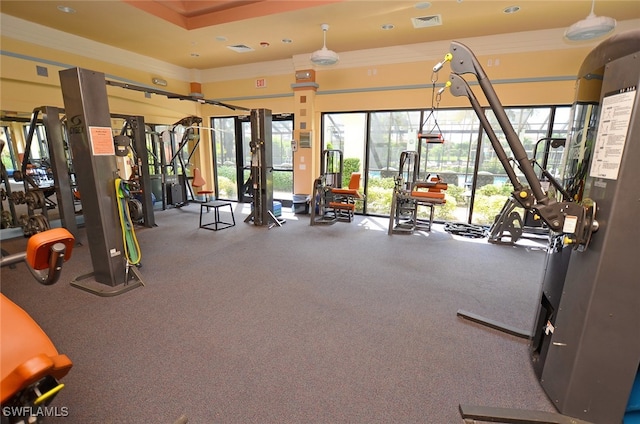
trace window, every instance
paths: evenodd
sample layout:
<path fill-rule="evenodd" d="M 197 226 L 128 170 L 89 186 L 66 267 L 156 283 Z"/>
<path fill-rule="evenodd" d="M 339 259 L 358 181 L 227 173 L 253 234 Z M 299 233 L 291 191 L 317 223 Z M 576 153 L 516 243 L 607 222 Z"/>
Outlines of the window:
<path fill-rule="evenodd" d="M 400 155 L 405 149 L 420 152 L 419 179 L 426 179 L 429 174 L 438 174 L 448 185 L 445 204 L 435 208 L 435 219 L 441 221 L 473 222 L 477 224 L 490 225 L 503 206 L 513 189 L 505 171 L 487 136 L 481 129 L 480 121 L 472 109 L 449 109 L 433 111 L 379 111 L 323 114 L 322 147 L 343 150 L 345 161 L 352 156 L 366 158 L 366 163 L 361 164 L 361 171 L 365 177 L 365 201 L 359 212 L 367 214 L 389 216 L 395 177 L 399 174 Z M 545 139 L 566 137 L 568 126 L 570 107 L 523 107 L 506 109 L 507 115 L 527 153 L 527 157 L 546 167 L 555 176 L 560 174 L 563 147 L 549 144 Z M 490 109 L 486 116 L 508 157 L 514 156 L 493 113 Z M 418 142 L 418 130 L 423 132 L 442 135 L 444 143 Z M 516 165 L 516 173 L 524 185 L 528 185 Z M 418 211 L 420 218 L 426 218 L 427 208 Z M 351 175 L 345 169 L 343 177 Z M 536 169 L 537 174 L 541 176 L 541 169 Z"/>

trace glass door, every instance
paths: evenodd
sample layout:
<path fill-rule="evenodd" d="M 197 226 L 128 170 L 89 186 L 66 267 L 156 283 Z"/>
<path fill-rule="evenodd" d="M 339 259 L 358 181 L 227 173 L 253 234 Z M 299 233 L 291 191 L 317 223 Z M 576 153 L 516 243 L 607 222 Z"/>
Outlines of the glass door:
<path fill-rule="evenodd" d="M 225 117 L 223 118 L 212 118 L 212 137 L 214 157 L 214 169 L 216 198 L 234 201 L 239 201 L 238 193 L 239 193 L 237 169 L 237 156 L 236 117 Z"/>
<path fill-rule="evenodd" d="M 250 202 L 251 198 L 248 194 L 248 190 L 251 162 L 251 125 L 249 117 L 228 117 L 224 118 L 212 118 L 215 171 L 217 198 L 235 201 Z M 272 165 L 274 193 L 274 200 L 286 201 L 291 202 L 293 195 L 293 160 L 291 146 L 294 125 L 292 115 L 272 115 Z"/>

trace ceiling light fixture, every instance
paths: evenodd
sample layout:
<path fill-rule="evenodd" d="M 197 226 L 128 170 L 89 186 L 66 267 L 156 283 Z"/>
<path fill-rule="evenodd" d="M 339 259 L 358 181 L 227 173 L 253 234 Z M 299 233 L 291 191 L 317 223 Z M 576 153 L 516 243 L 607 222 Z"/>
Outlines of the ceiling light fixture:
<path fill-rule="evenodd" d="M 521 9 L 519 8 L 521 7 L 513 5 L 515 6 L 510 6 L 505 8 L 503 11 L 503 13 L 508 14 L 512 14 L 517 12 Z"/>
<path fill-rule="evenodd" d="M 71 14 L 76 13 L 76 10 L 68 6 L 59 5 L 61 6 L 57 6 L 57 9 L 62 12 Z"/>
<path fill-rule="evenodd" d="M 595 0 L 592 0 L 592 5 L 590 14 L 584 19 L 571 25 L 564 33 L 565 38 L 572 41 L 582 41 L 589 40 L 603 36 L 613 31 L 616 26 L 616 20 L 610 17 L 598 16 L 594 15 Z"/>
<path fill-rule="evenodd" d="M 338 62 L 339 58 L 338 54 L 332 50 L 328 50 L 326 46 L 326 34 L 329 28 L 329 24 L 322 24 L 321 28 L 323 31 L 323 47 L 319 50 L 312 53 L 310 58 L 311 62 L 317 65 L 326 66 L 332 65 Z"/>

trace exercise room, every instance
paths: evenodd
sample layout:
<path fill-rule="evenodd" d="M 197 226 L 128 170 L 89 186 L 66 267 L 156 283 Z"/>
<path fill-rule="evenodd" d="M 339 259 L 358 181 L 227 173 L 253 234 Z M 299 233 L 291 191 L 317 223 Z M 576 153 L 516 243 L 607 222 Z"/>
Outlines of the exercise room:
<path fill-rule="evenodd" d="M 628 0 L 522 1 L 223 0 L 207 1 L 0 1 L 0 142 L 1 146 L 0 405 L 2 424 L 422 423 L 640 424 L 640 284 L 632 264 L 640 253 L 639 167 L 640 3 Z"/>

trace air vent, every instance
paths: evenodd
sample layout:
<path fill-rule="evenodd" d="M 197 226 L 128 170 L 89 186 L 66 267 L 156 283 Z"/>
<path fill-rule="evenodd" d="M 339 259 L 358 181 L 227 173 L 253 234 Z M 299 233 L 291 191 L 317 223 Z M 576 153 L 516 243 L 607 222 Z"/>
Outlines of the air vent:
<path fill-rule="evenodd" d="M 442 25 L 441 15 L 436 15 L 411 18 L 412 23 L 414 28 L 421 28 L 437 26 Z"/>
<path fill-rule="evenodd" d="M 226 46 L 230 49 L 236 52 L 240 53 L 244 53 L 254 51 L 254 49 L 246 45 L 238 44 L 240 45 L 234 45 Z"/>

